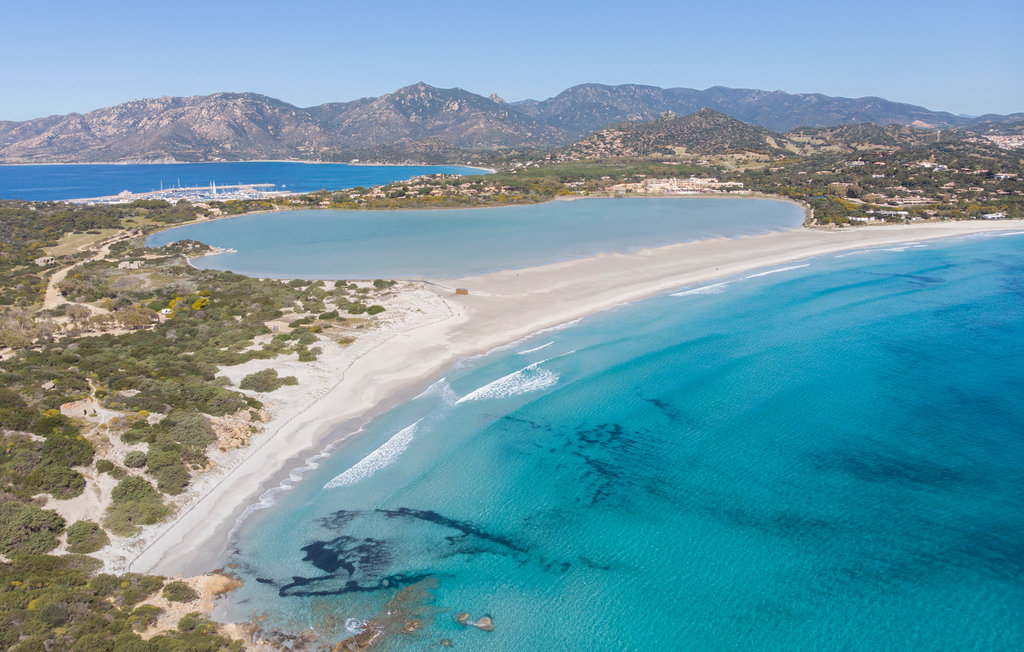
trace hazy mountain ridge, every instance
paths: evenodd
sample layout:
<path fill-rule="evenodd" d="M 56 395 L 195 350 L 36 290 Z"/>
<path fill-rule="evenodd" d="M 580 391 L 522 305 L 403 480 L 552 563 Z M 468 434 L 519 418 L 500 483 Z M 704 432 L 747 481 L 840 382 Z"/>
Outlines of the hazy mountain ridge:
<path fill-rule="evenodd" d="M 1004 123 L 1024 120 L 1022 115 L 967 118 L 876 98 L 846 98 L 718 87 L 701 90 L 635 85 L 581 84 L 543 101 L 505 102 L 495 95 L 487 98 L 461 89 L 439 89 L 421 82 L 379 97 L 302 108 L 255 93 L 219 93 L 205 96 L 171 97 L 137 100 L 81 114 L 74 113 L 19 122 L 0 122 L 0 162 L 89 162 L 154 160 L 200 161 L 286 158 L 305 159 L 331 159 L 343 152 L 378 149 L 415 151 L 417 143 L 432 143 L 431 149 L 541 148 L 566 145 L 615 123 L 651 121 L 668 112 L 686 116 L 706 107 L 754 126 L 780 132 L 799 127 L 830 127 L 853 123 L 896 124 L 938 129 L 984 125 L 987 130 L 1000 130 Z"/>

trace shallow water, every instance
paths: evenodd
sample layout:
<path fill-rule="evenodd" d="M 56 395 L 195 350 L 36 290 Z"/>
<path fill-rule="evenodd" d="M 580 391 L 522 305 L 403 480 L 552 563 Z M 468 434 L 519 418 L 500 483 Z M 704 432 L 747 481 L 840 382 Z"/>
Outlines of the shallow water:
<path fill-rule="evenodd" d="M 537 205 L 451 210 L 371 211 L 312 210 L 252 215 L 180 227 L 148 237 L 147 245 L 158 246 L 180 239 L 193 239 L 238 252 L 194 259 L 198 267 L 228 270 L 252 276 L 286 278 L 453 278 L 505 269 L 518 269 L 607 252 L 625 252 L 700 239 L 754 235 L 795 228 L 803 222 L 803 209 L 789 202 L 753 199 L 661 198 L 623 198 L 556 201 Z"/>
<path fill-rule="evenodd" d="M 419 650 L 452 638 L 455 648 L 478 650 L 539 649 L 1024 650 L 1024 275 L 1024 237 L 968 238 L 819 258 L 664 295 L 601 314 L 461 364 L 417 398 L 377 418 L 362 434 L 311 465 L 302 481 L 239 526 L 230 556 L 246 585 L 229 596 L 228 617 L 244 618 L 267 613 L 266 628 L 314 629 L 333 643 L 376 615 L 390 633 L 386 650 Z M 489 634 L 455 623 L 459 611 L 495 619 Z M 425 624 L 413 634 L 393 632 L 414 617 Z"/>

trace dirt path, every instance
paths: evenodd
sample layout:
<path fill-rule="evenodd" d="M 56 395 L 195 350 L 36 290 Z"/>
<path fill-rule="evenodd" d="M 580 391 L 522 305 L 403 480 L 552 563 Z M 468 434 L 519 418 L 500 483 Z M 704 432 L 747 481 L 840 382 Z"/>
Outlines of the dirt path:
<path fill-rule="evenodd" d="M 52 274 L 48 283 L 44 297 L 43 309 L 50 309 L 68 302 L 59 291 L 59 285 L 67 276 L 70 271 L 87 261 L 83 261 L 56 271 Z M 130 232 L 122 231 L 113 237 L 96 246 L 95 243 L 79 247 L 79 251 L 94 250 L 94 255 L 88 260 L 103 260 L 109 253 L 110 247 L 116 243 L 134 236 Z M 100 308 L 86 304 L 79 304 L 84 305 L 96 314 L 104 314 L 110 312 Z"/>

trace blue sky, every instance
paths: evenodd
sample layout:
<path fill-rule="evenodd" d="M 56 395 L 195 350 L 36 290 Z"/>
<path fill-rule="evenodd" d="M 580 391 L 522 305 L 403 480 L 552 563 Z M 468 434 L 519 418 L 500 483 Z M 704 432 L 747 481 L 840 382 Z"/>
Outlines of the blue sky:
<path fill-rule="evenodd" d="M 71 111 L 83 112 L 140 97 L 205 94 L 220 91 L 254 91 L 301 106 L 379 95 L 421 80 L 439 87 L 459 87 L 485 95 L 495 92 L 508 100 L 543 99 L 579 82 L 632 83 L 700 88 L 717 85 L 856 97 L 874 95 L 959 114 L 1024 112 L 1024 2 L 999 0 L 982 3 L 874 1 L 843 3 L 793 1 L 692 3 L 637 0 L 626 2 L 427 2 L 265 1 L 87 2 L 2 0 L 3 37 L 0 44 L 0 120 L 18 120 Z"/>

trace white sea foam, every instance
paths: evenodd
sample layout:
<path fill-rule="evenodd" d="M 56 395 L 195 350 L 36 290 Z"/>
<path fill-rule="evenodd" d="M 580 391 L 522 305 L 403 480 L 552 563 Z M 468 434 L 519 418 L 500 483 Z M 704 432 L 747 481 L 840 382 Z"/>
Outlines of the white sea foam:
<path fill-rule="evenodd" d="M 533 337 L 537 335 L 560 331 L 570 328 L 580 323 L 584 318 L 578 318 L 567 322 L 539 330 L 534 332 L 530 337 Z"/>
<path fill-rule="evenodd" d="M 973 238 L 996 238 L 1013 236 L 1024 235 L 1024 231 L 1011 231 L 1009 232 L 986 232 L 970 234 L 968 237 Z"/>
<path fill-rule="evenodd" d="M 367 623 L 366 621 L 355 618 L 347 618 L 344 625 L 347 631 L 354 634 L 359 634 L 363 632 Z"/>
<path fill-rule="evenodd" d="M 555 358 L 550 358 L 532 364 L 517 371 L 500 378 L 471 392 L 459 399 L 457 403 L 476 400 L 502 398 L 513 396 L 539 390 L 555 385 L 559 378 L 559 374 L 540 368 L 540 365 Z M 571 352 L 561 355 L 570 355 Z"/>
<path fill-rule="evenodd" d="M 498 353 L 514 349 L 521 345 L 528 340 L 533 339 L 541 335 L 570 328 L 580 323 L 584 318 L 578 318 L 573 320 L 535 331 L 517 340 L 491 348 L 484 352 L 468 356 L 456 363 L 455 367 L 460 368 L 473 361 Z"/>
<path fill-rule="evenodd" d="M 672 294 L 669 296 L 677 297 L 708 294 L 717 294 L 725 291 L 730 282 L 726 281 L 709 285 L 686 290 Z"/>
<path fill-rule="evenodd" d="M 413 399 L 414 400 L 433 395 L 439 395 L 444 403 L 448 405 L 455 405 L 458 397 L 444 376 L 433 383 L 426 389 Z"/>
<path fill-rule="evenodd" d="M 353 484 L 370 476 L 394 462 L 405 450 L 413 438 L 421 419 L 403 429 L 394 435 L 378 448 L 344 472 L 340 474 L 324 485 L 324 489 L 336 488 Z"/>
<path fill-rule="evenodd" d="M 775 269 L 753 274 L 745 277 L 747 279 L 761 277 L 774 274 L 807 267 L 811 264 L 807 263 L 803 264 L 790 266 Z"/>
<path fill-rule="evenodd" d="M 836 258 L 842 258 L 852 256 L 868 254 L 880 252 L 902 252 L 912 248 L 926 248 L 928 245 L 917 242 L 910 242 L 906 244 L 889 247 L 879 247 L 853 251 L 837 255 Z"/>
<path fill-rule="evenodd" d="M 524 355 L 541 350 L 550 346 L 554 344 L 554 341 L 550 341 L 542 345 L 528 349 L 517 352 L 518 355 Z"/>
<path fill-rule="evenodd" d="M 338 440 L 327 445 L 318 453 L 304 460 L 304 465 L 296 468 L 291 471 L 286 479 L 282 480 L 278 485 L 267 490 L 260 495 L 256 503 L 248 505 L 237 518 L 229 534 L 229 538 L 233 537 L 238 528 L 255 512 L 273 507 L 277 502 L 277 496 L 293 489 L 299 484 L 306 473 L 319 468 L 319 460 L 329 457 L 335 447 L 341 440 Z"/>

